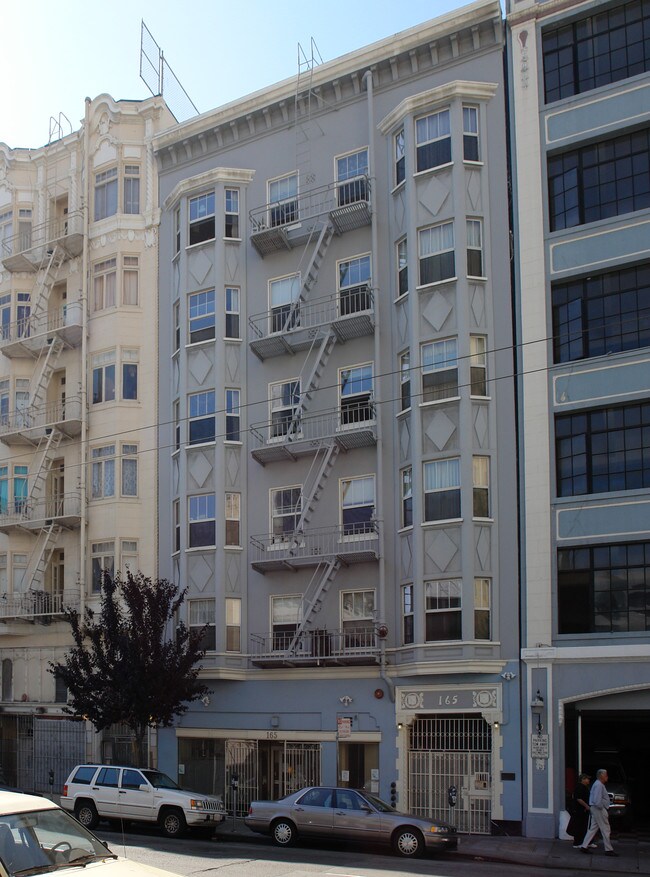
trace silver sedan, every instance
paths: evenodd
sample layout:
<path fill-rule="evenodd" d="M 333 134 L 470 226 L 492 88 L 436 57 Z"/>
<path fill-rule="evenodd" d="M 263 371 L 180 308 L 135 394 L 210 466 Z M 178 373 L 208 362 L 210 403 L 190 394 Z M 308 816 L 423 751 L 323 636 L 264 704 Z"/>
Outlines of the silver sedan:
<path fill-rule="evenodd" d="M 290 846 L 300 837 L 316 839 L 324 838 L 390 845 L 396 854 L 409 857 L 421 855 L 426 850 L 452 850 L 458 847 L 458 836 L 455 828 L 441 821 L 399 812 L 371 793 L 346 788 L 307 787 L 276 801 L 252 801 L 244 821 L 252 831 L 269 835 L 278 846 Z"/>

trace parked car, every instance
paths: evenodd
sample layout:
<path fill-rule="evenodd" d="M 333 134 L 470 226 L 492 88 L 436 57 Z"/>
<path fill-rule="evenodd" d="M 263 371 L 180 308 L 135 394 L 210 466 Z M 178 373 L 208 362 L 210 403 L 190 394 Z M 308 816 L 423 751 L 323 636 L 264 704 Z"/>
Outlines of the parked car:
<path fill-rule="evenodd" d="M 269 835 L 278 846 L 290 846 L 300 837 L 316 839 L 329 838 L 390 845 L 394 852 L 402 856 L 413 857 L 421 855 L 426 850 L 452 850 L 458 847 L 458 836 L 455 828 L 442 821 L 400 812 L 369 792 L 346 788 L 307 787 L 276 801 L 253 801 L 244 820 L 246 825 L 255 832 Z"/>
<path fill-rule="evenodd" d="M 179 837 L 189 828 L 213 828 L 225 819 L 225 812 L 220 798 L 182 789 L 167 775 L 156 770 L 113 765 L 83 764 L 75 767 L 65 783 L 61 797 L 61 806 L 75 815 L 79 822 L 90 829 L 95 828 L 101 818 L 112 820 L 157 823 L 168 837 Z"/>
<path fill-rule="evenodd" d="M 57 875 L 68 871 L 78 877 L 80 867 L 93 872 L 102 869 L 102 877 L 170 877 L 169 872 L 122 858 L 113 853 L 105 844 L 51 800 L 27 794 L 0 791 L 0 862 L 9 877 L 16 875 L 38 875 L 56 871 Z"/>

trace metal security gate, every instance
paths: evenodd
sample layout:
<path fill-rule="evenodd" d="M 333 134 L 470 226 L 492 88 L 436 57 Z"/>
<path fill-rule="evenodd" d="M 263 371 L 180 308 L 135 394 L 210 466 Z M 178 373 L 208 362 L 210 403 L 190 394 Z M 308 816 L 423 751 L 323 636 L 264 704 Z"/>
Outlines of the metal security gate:
<path fill-rule="evenodd" d="M 226 740 L 225 749 L 225 780 L 224 799 L 226 812 L 233 814 L 233 806 L 237 816 L 246 816 L 249 803 L 257 797 L 258 756 L 257 741 L 237 740 Z M 232 789 L 232 780 L 237 777 L 237 791 Z"/>
<path fill-rule="evenodd" d="M 37 716 L 18 716 L 17 755 L 17 783 L 20 788 L 41 793 L 49 793 L 60 794 L 66 779 L 74 766 L 85 760 L 85 722 L 68 719 L 53 719 Z M 51 770 L 53 774 L 53 783 L 49 783 Z"/>
<path fill-rule="evenodd" d="M 420 815 L 451 821 L 461 831 L 476 834 L 489 834 L 491 830 L 491 807 L 492 785 L 491 765 L 492 753 L 491 728 L 482 717 L 470 716 L 446 717 L 416 719 L 410 729 L 409 751 L 408 802 L 410 811 Z M 458 789 L 457 804 L 451 809 L 448 803 L 448 788 L 453 785 Z"/>
<path fill-rule="evenodd" d="M 306 786 L 321 784 L 321 747 L 319 743 L 290 743 L 286 742 L 285 747 L 284 795 L 288 795 Z"/>

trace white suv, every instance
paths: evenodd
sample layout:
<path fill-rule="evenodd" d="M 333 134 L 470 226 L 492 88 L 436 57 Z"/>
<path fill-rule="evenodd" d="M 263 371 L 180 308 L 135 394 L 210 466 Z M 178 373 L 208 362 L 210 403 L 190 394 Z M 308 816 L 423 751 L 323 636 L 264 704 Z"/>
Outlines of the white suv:
<path fill-rule="evenodd" d="M 226 818 L 221 799 L 182 789 L 168 776 L 156 770 L 112 765 L 84 764 L 75 767 L 64 786 L 61 798 L 61 807 L 73 812 L 80 823 L 90 829 L 95 827 L 100 819 L 157 823 L 168 837 L 177 837 L 184 833 L 187 827 L 202 828 L 213 828 Z"/>

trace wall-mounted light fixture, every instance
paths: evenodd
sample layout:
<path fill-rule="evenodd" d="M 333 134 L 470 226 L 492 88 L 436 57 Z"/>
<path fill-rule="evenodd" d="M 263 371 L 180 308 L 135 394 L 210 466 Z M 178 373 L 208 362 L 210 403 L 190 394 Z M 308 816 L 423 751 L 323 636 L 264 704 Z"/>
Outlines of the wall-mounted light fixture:
<path fill-rule="evenodd" d="M 403 727 L 403 724 L 400 722 L 398 722 L 397 727 L 398 731 L 401 731 Z"/>
<path fill-rule="evenodd" d="M 530 704 L 532 715 L 537 718 L 536 731 L 538 735 L 542 733 L 543 727 L 541 720 L 541 716 L 544 708 L 544 699 L 539 689 L 537 689 L 535 697 Z"/>

